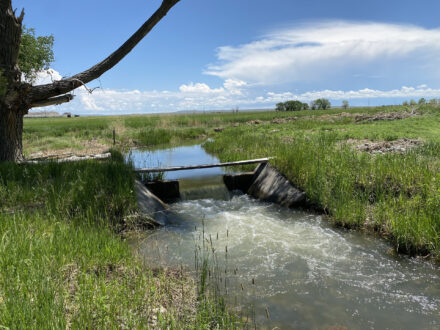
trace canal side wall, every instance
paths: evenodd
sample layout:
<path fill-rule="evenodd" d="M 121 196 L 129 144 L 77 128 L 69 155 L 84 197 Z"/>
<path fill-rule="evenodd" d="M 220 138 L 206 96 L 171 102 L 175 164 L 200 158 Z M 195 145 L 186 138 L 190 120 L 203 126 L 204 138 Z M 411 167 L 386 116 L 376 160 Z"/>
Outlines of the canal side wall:
<path fill-rule="evenodd" d="M 246 194 L 252 184 L 255 172 L 245 172 L 247 173 L 235 174 L 227 174 L 223 176 L 223 181 L 228 190 L 231 191 L 238 190 Z"/>
<path fill-rule="evenodd" d="M 167 204 L 166 204 L 154 194 L 140 181 L 136 179 L 135 184 L 135 189 L 137 201 L 139 212 L 143 215 L 151 218 L 155 220 L 158 225 L 164 226 L 170 223 L 174 217 L 172 213 L 169 209 Z"/>
<path fill-rule="evenodd" d="M 169 203 L 177 201 L 180 197 L 180 189 L 178 180 L 163 180 L 159 181 L 144 182 L 147 189 L 156 196 L 162 201 Z"/>
<path fill-rule="evenodd" d="M 294 187 L 292 183 L 274 167 L 268 163 L 262 163 L 256 169 L 252 178 L 252 183 L 247 191 L 247 194 L 257 199 L 267 202 L 278 204 L 282 206 L 291 208 L 294 207 L 304 206 L 306 201 L 306 197 L 305 193 Z"/>
<path fill-rule="evenodd" d="M 288 208 L 304 206 L 306 202 L 306 197 L 305 193 L 294 187 L 292 183 L 274 167 L 268 163 L 261 163 L 254 172 L 250 172 L 238 174 L 227 174 L 223 176 L 223 180 L 226 186 L 229 191 L 239 190 L 257 199 L 267 202 L 278 204 Z M 142 183 L 136 180 L 136 188 L 139 207 L 141 212 L 153 218 L 162 225 L 169 223 L 172 217 L 167 205 L 162 201 L 173 202 L 180 198 L 179 180 L 167 180 Z"/>

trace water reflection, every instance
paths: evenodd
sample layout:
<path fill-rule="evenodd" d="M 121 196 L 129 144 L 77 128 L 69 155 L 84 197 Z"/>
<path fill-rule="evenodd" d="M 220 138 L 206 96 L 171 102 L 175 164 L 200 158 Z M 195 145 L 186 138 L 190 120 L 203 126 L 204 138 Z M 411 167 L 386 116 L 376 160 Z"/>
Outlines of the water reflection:
<path fill-rule="evenodd" d="M 136 168 L 183 166 L 209 164 L 219 163 L 219 160 L 215 157 L 208 154 L 206 152 L 201 145 L 194 145 L 192 146 L 187 146 L 151 151 L 138 150 L 134 149 L 127 155 L 127 159 L 131 160 Z M 224 174 L 225 170 L 222 168 L 210 168 L 206 169 L 191 170 L 167 172 L 165 178 L 170 180 L 175 179 L 197 177 L 212 176 Z"/>

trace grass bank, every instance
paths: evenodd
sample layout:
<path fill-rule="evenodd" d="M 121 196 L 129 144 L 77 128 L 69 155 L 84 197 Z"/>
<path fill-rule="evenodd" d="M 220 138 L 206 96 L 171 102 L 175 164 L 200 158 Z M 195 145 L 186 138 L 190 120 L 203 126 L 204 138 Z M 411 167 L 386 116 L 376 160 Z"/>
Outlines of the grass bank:
<path fill-rule="evenodd" d="M 7 328 L 208 328 L 214 326 L 232 328 L 235 322 L 218 302 L 197 297 L 196 283 L 187 276 L 177 271 L 156 269 L 146 269 L 134 255 L 129 246 L 117 232 L 123 227 L 126 216 L 134 212 L 136 205 L 133 189 L 133 171 L 120 161 L 120 155 L 114 154 L 113 160 L 102 162 L 53 163 L 20 165 L 8 163 L 0 163 L 0 326 Z"/>
<path fill-rule="evenodd" d="M 426 107 L 417 110 L 417 115 L 392 120 L 376 118 L 372 113 L 358 116 L 337 115 L 294 120 L 286 122 L 242 126 L 225 130 L 217 135 L 214 141 L 208 143 L 204 146 L 208 151 L 219 156 L 222 161 L 229 161 L 267 156 L 275 156 L 273 163 L 297 186 L 305 191 L 311 203 L 328 213 L 335 224 L 349 228 L 359 229 L 376 232 L 388 238 L 396 247 L 398 251 L 412 254 L 433 255 L 440 261 L 440 185 L 439 165 L 440 147 L 439 135 L 440 111 L 436 108 Z M 394 141 L 408 141 L 408 139 L 419 139 L 419 143 L 391 151 L 387 149 L 372 152 L 360 151 L 359 147 L 379 141 L 384 145 L 393 145 Z M 406 113 L 408 109 L 399 109 Z"/>
<path fill-rule="evenodd" d="M 107 149 L 112 143 L 112 129 L 116 127 L 118 148 L 138 146 L 152 149 L 164 143 L 177 145 L 210 137 L 215 140 L 205 145 L 208 151 L 220 157 L 222 161 L 229 161 L 267 156 L 276 156 L 274 163 L 295 184 L 306 192 L 310 202 L 329 214 L 334 223 L 341 226 L 375 232 L 389 239 L 399 251 L 413 254 L 432 255 L 440 259 L 440 217 L 437 211 L 440 204 L 439 162 L 440 144 L 440 110 L 438 106 L 425 105 L 418 107 L 390 106 L 370 108 L 336 109 L 322 111 L 213 113 L 92 118 L 29 119 L 25 121 L 25 149 L 27 154 L 53 148 L 56 152 L 56 141 L 71 140 L 72 149 L 80 150 L 96 137 Z M 50 143 L 45 147 L 39 146 L 39 139 L 53 138 L 55 145 Z M 67 131 L 67 135 L 59 136 L 60 127 Z M 44 123 L 50 124 L 45 128 Z"/>

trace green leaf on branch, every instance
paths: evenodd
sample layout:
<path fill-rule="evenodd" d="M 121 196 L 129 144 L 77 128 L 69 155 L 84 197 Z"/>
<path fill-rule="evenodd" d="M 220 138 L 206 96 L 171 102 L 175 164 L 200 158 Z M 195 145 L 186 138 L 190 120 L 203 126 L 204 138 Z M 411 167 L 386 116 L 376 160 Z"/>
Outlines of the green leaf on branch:
<path fill-rule="evenodd" d="M 20 47 L 19 58 L 18 60 L 19 66 L 26 80 L 30 82 L 34 82 L 37 76 L 37 73 L 45 69 L 48 69 L 50 65 L 54 60 L 54 56 L 53 49 L 54 39 L 53 35 L 47 36 L 36 36 L 34 28 L 27 28 L 23 25 L 22 39 Z"/>

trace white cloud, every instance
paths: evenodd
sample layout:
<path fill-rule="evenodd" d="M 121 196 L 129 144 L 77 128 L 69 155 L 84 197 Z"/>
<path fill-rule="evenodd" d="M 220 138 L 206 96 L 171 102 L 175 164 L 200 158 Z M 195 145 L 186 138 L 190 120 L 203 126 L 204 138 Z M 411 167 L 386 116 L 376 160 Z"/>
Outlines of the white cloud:
<path fill-rule="evenodd" d="M 403 86 L 399 89 L 385 91 L 372 89 L 367 88 L 355 91 L 351 90 L 350 91 L 334 90 L 313 91 L 297 94 L 288 92 L 282 93 L 278 93 L 268 92 L 264 99 L 264 103 L 269 103 L 271 104 L 288 100 L 294 100 L 311 101 L 320 98 L 327 98 L 333 100 L 368 99 L 383 98 L 381 99 L 394 98 L 419 98 L 421 97 L 440 98 L 440 89 L 435 89 L 429 88 L 425 85 L 416 88 Z"/>
<path fill-rule="evenodd" d="M 440 29 L 425 29 L 417 26 L 376 23 L 332 21 L 322 23 L 306 24 L 273 32 L 267 35 L 260 40 L 238 46 L 224 46 L 219 48 L 217 55 L 219 63 L 208 67 L 205 73 L 227 79 L 235 79 L 263 85 L 285 82 L 310 81 L 322 79 L 328 75 L 335 74 L 348 68 L 355 69 L 364 68 L 366 64 L 377 63 L 392 63 L 397 59 L 411 58 L 411 61 L 418 61 L 425 66 L 427 57 L 440 57 Z M 434 63 L 439 63 L 437 58 Z"/>
<path fill-rule="evenodd" d="M 74 100 L 68 103 L 57 106 L 48 107 L 48 110 L 63 112 L 69 111 L 79 114 L 85 114 L 89 113 L 96 114 L 139 113 L 152 112 L 169 112 L 182 110 L 205 109 L 227 109 L 252 101 L 245 98 L 245 94 L 242 90 L 246 85 L 244 81 L 227 79 L 222 87 L 216 88 L 212 88 L 205 83 L 196 83 L 182 84 L 177 91 L 155 91 L 98 89 L 94 90 L 92 94 L 88 92 L 86 88 L 81 87 L 72 92 L 75 96 Z M 63 78 L 57 71 L 50 69 L 39 74 L 36 84 L 45 84 Z"/>
<path fill-rule="evenodd" d="M 84 109 L 87 110 L 95 112 L 98 112 L 105 111 L 105 108 L 101 107 L 103 106 L 98 106 L 95 99 L 91 94 L 87 93 L 82 93 L 78 96 L 80 97 L 80 101 L 83 106 Z"/>
<path fill-rule="evenodd" d="M 99 89 L 90 94 L 84 89 L 78 89 L 76 98 L 72 102 L 47 109 L 62 112 L 68 111 L 79 114 L 122 114 L 172 112 L 182 110 L 192 110 L 231 109 L 238 106 L 242 108 L 271 108 L 278 102 L 295 99 L 307 102 L 319 98 L 327 98 L 331 100 L 391 99 L 428 98 L 440 98 L 440 89 L 435 89 L 424 86 L 414 87 L 403 86 L 399 89 L 385 91 L 367 88 L 358 90 L 328 90 L 312 91 L 301 93 L 284 92 L 280 93 L 268 92 L 263 95 L 251 95 L 248 90 L 238 94 L 236 89 L 221 88 L 217 93 L 207 92 L 205 87 L 198 91 L 193 89 L 174 91 L 126 91 Z M 209 90 L 214 90 L 207 86 Z"/>
<path fill-rule="evenodd" d="M 427 84 L 422 84 L 415 87 L 408 87 L 404 86 L 399 89 L 385 90 L 367 88 L 356 90 L 335 90 L 327 89 L 295 93 L 287 91 L 283 92 L 262 92 L 253 85 L 239 79 L 228 78 L 224 81 L 223 86 L 214 89 L 205 83 L 196 83 L 182 84 L 177 91 L 156 91 L 96 89 L 91 95 L 83 86 L 74 91 L 76 97 L 72 102 L 57 106 L 51 106 L 47 109 L 62 112 L 68 111 L 78 114 L 118 114 L 172 112 L 182 110 L 190 110 L 231 109 L 238 106 L 242 108 L 269 108 L 281 101 L 296 99 L 303 101 L 309 101 L 319 98 L 327 98 L 331 100 L 353 100 L 414 98 L 440 98 L 440 89 L 429 88 Z M 37 84 L 49 83 L 63 77 L 56 71 L 51 69 L 39 74 Z"/>
<path fill-rule="evenodd" d="M 247 87 L 247 83 L 241 80 L 230 79 L 226 79 L 226 80 L 223 85 L 224 85 L 224 88 L 232 94 L 235 95 L 243 95 L 243 88 Z"/>
<path fill-rule="evenodd" d="M 201 93 L 205 94 L 216 93 L 220 93 L 224 92 L 224 88 L 212 89 L 206 84 L 204 83 L 197 83 L 195 84 L 191 82 L 190 84 L 186 85 L 184 84 L 179 87 L 179 90 L 184 93 Z"/>
<path fill-rule="evenodd" d="M 218 88 L 212 88 L 205 83 L 195 83 L 191 82 L 191 83 L 187 85 L 183 84 L 179 87 L 180 92 L 184 93 L 201 94 L 226 94 L 230 93 L 236 95 L 242 95 L 242 89 L 248 84 L 241 80 L 230 79 L 226 79 L 222 87 Z"/>
<path fill-rule="evenodd" d="M 37 76 L 34 84 L 37 85 L 49 84 L 57 80 L 61 80 L 63 78 L 60 73 L 53 69 L 46 69 L 48 70 L 43 70 L 37 73 Z"/>

